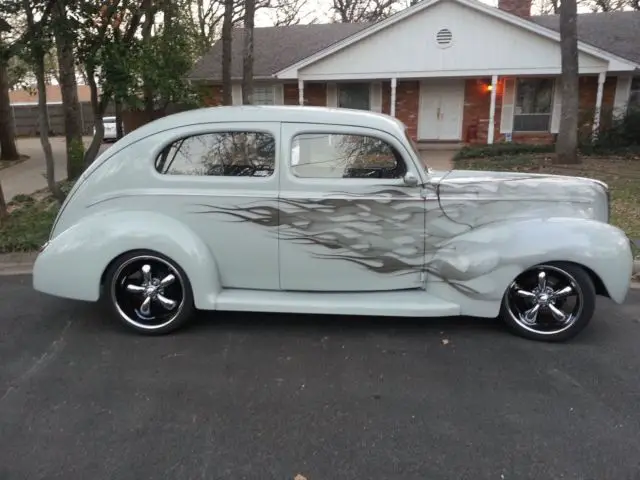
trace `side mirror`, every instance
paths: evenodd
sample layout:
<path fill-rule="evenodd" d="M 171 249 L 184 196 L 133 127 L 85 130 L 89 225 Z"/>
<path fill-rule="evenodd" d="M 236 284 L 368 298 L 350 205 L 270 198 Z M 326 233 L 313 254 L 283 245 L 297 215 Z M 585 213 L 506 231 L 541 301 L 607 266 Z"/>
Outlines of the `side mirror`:
<path fill-rule="evenodd" d="M 411 172 L 407 172 L 403 178 L 405 185 L 412 187 L 417 186 L 419 183 L 417 176 L 413 173 Z"/>

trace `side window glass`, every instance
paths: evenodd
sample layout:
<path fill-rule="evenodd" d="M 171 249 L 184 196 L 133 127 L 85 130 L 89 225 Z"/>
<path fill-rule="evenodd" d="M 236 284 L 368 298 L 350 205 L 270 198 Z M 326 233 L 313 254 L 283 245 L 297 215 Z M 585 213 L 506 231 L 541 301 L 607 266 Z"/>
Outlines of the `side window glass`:
<path fill-rule="evenodd" d="M 383 140 L 371 136 L 320 133 L 315 134 L 301 134 L 294 137 L 291 154 L 291 168 L 294 175 L 303 178 L 370 178 L 387 179 L 402 178 L 406 172 L 406 166 L 403 159 L 396 150 Z"/>
<path fill-rule="evenodd" d="M 180 139 L 167 146 L 160 154 L 156 160 L 155 167 L 159 173 L 171 175 L 213 176 L 243 176 L 266 177 L 273 175 L 275 167 L 275 139 L 270 133 L 256 132 L 218 132 L 191 136 Z"/>

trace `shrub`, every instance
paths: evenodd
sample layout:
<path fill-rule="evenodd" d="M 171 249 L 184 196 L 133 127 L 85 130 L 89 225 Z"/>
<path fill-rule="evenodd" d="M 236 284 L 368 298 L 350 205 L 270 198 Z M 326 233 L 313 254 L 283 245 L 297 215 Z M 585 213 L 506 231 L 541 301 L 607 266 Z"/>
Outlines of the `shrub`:
<path fill-rule="evenodd" d="M 555 151 L 555 146 L 551 144 L 532 144 L 510 143 L 497 143 L 499 144 L 476 146 L 465 146 L 455 155 L 455 160 L 470 158 L 482 158 L 505 157 L 511 155 L 549 153 Z"/>

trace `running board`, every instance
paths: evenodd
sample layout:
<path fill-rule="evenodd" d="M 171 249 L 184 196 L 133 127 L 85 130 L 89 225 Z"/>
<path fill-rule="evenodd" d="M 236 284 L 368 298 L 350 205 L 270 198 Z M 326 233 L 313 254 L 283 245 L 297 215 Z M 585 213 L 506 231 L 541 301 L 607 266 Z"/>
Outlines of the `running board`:
<path fill-rule="evenodd" d="M 235 311 L 328 314 L 347 315 L 395 316 L 428 317 L 459 316 L 461 310 L 459 305 L 440 299 L 421 290 L 378 292 L 332 293 L 322 292 L 290 292 L 228 289 L 221 291 L 216 300 L 216 310 Z"/>

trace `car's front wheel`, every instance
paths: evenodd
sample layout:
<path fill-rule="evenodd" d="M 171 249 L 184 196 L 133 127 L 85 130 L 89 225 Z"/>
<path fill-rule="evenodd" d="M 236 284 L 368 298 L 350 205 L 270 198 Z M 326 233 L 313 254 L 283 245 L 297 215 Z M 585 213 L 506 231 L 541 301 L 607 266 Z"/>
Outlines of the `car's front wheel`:
<path fill-rule="evenodd" d="M 565 341 L 575 336 L 587 326 L 595 312 L 596 292 L 592 279 L 586 271 L 578 265 L 562 262 L 555 262 L 536 266 L 524 272 L 510 285 L 505 293 L 500 316 L 516 334 L 530 339 L 553 342 Z"/>
<path fill-rule="evenodd" d="M 125 326 L 141 334 L 156 335 L 168 333 L 184 325 L 192 316 L 195 310 L 191 285 L 184 270 L 170 258 L 155 252 L 141 250 L 125 254 L 115 260 L 108 270 L 105 277 L 105 297 L 114 313 Z"/>

